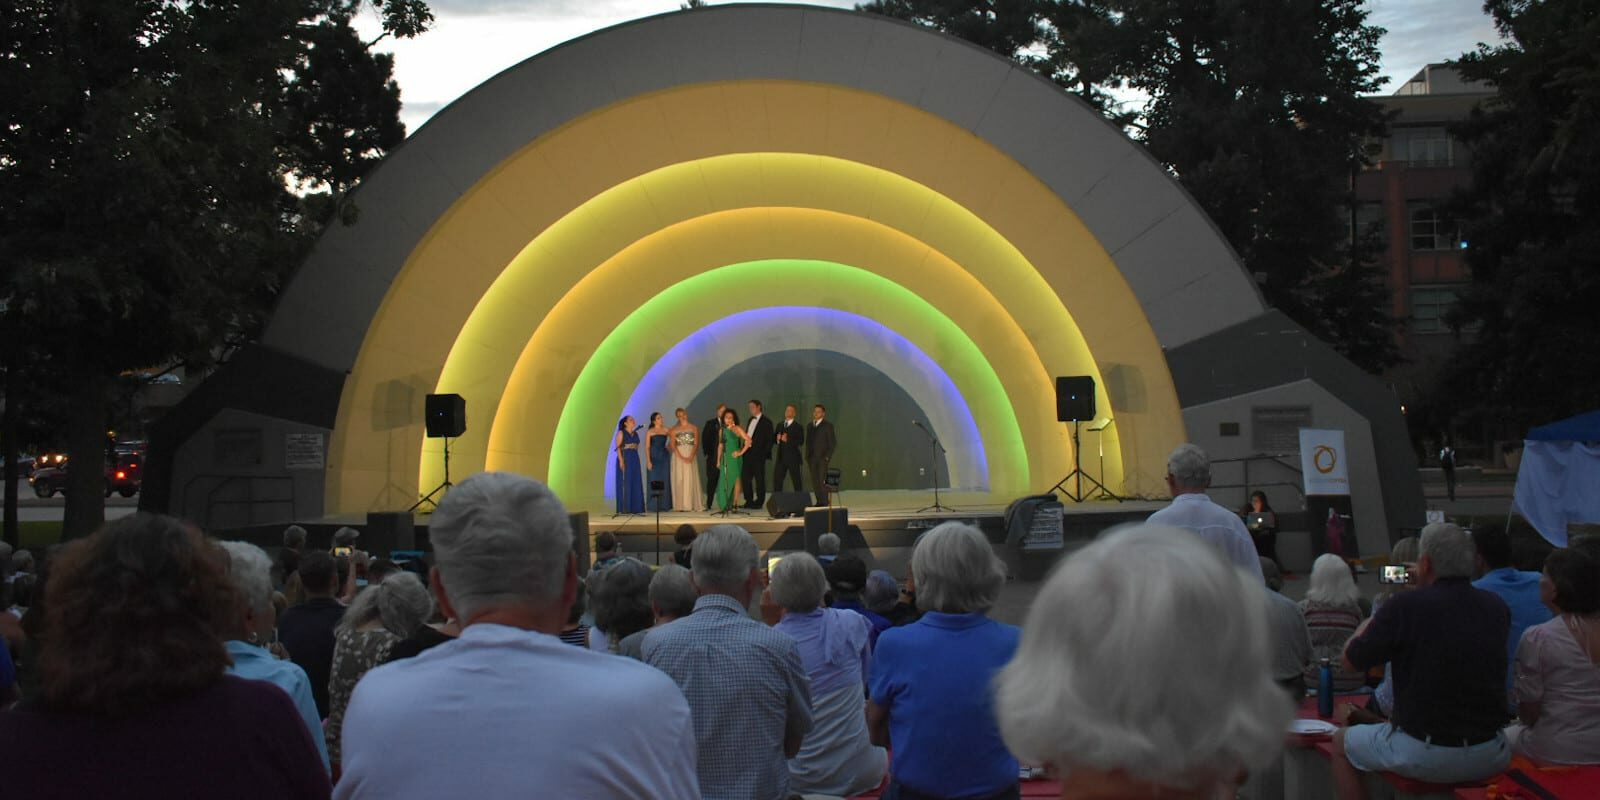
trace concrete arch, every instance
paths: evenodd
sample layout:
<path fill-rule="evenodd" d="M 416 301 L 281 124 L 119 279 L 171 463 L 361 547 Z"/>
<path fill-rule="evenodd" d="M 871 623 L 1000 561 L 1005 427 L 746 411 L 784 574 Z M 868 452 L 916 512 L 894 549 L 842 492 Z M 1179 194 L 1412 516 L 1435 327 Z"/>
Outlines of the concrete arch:
<path fill-rule="evenodd" d="M 1082 333 L 1098 367 L 1129 384 L 1107 394 L 1118 417 L 1125 488 L 1150 490 L 1160 473 L 1160 454 L 1184 433 L 1177 400 L 1161 351 L 1218 331 L 1262 312 L 1259 296 L 1209 222 L 1153 162 L 1089 109 L 1025 70 L 961 42 L 883 18 L 799 7 L 731 7 L 658 17 L 604 31 L 543 54 L 493 79 L 437 116 L 373 174 L 360 193 L 361 222 L 330 231 L 287 291 L 264 341 L 275 349 L 348 374 L 334 431 L 326 493 L 329 510 L 361 510 L 379 505 L 393 486 L 408 487 L 420 473 L 420 425 L 400 425 L 391 386 L 439 385 L 445 355 L 494 278 L 554 222 L 610 188 L 668 166 L 737 153 L 811 154 L 864 164 L 929 188 L 985 224 L 1032 266 L 1049 289 L 1030 300 L 1058 304 Z M 664 224 L 648 192 L 631 198 L 644 226 L 630 234 L 549 243 L 575 270 L 586 270 Z M 938 250 L 960 265 L 980 261 L 996 244 L 981 237 L 958 237 Z M 874 188 L 871 183 L 825 183 L 839 205 Z M 1011 318 L 1036 344 L 1058 337 L 1060 326 L 1028 327 L 1020 310 Z M 932 218 L 911 235 L 933 238 L 949 220 Z M 413 455 L 374 446 L 398 438 L 416 443 Z"/>

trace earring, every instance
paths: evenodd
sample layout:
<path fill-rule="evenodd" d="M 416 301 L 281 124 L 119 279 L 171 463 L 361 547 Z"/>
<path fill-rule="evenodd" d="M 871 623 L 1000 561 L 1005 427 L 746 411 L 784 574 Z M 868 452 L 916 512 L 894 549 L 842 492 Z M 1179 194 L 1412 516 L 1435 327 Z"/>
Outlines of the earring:
<path fill-rule="evenodd" d="M 250 644 L 255 645 L 259 645 L 259 635 L 253 631 L 248 634 L 247 640 Z"/>

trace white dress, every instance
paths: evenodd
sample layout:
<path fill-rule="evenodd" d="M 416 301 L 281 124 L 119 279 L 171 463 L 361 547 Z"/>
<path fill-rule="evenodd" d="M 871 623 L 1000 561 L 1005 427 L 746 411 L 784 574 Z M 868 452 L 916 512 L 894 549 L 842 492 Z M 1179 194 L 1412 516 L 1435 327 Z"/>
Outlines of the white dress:
<path fill-rule="evenodd" d="M 705 507 L 705 499 L 702 487 L 698 454 L 699 431 L 684 430 L 674 435 L 670 446 L 677 451 L 671 461 L 671 492 L 672 508 L 681 511 L 691 511 Z M 686 456 L 690 459 L 686 462 L 682 456 Z"/>

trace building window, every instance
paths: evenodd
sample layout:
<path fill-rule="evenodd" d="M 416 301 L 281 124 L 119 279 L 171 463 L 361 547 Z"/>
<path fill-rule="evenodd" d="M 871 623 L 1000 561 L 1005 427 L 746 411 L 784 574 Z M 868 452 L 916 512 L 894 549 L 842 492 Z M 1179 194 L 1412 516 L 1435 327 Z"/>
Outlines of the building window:
<path fill-rule="evenodd" d="M 1386 247 L 1385 222 L 1386 222 L 1384 209 L 1381 203 L 1360 203 L 1356 205 L 1352 222 L 1354 226 L 1351 232 L 1352 241 L 1357 242 L 1369 241 L 1380 249 Z"/>
<path fill-rule="evenodd" d="M 1449 310 L 1456 304 L 1460 291 L 1454 287 L 1419 287 L 1411 290 L 1410 294 L 1411 312 L 1411 330 L 1416 333 L 1445 333 L 1450 331 L 1444 319 Z"/>
<path fill-rule="evenodd" d="M 1433 206 L 1426 204 L 1410 204 L 1408 208 L 1409 218 L 1410 249 L 1414 251 L 1433 251 L 1454 249 L 1458 247 L 1459 239 L 1459 231 L 1454 221 L 1444 216 Z"/>
<path fill-rule="evenodd" d="M 1425 127 L 1421 128 L 1398 129 L 1394 133 L 1391 150 L 1395 158 L 1402 160 L 1414 166 L 1449 166 L 1453 164 L 1453 151 L 1452 142 L 1444 127 Z"/>

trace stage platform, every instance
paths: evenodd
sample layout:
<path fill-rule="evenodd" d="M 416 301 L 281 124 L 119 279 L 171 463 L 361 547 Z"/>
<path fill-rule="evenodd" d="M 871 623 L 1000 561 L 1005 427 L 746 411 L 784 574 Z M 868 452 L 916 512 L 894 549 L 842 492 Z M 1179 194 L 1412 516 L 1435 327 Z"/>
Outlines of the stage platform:
<path fill-rule="evenodd" d="M 1007 546 L 1004 514 L 1011 500 L 983 492 L 941 492 L 939 500 L 946 510 L 930 510 L 934 498 L 929 491 L 876 490 L 839 492 L 836 505 L 847 510 L 848 526 L 838 532 L 844 548 L 861 554 L 871 566 L 902 574 L 913 542 L 924 531 L 946 521 L 963 521 L 982 529 L 1009 563 L 1030 576 L 1052 563 L 1062 550 L 1025 555 Z M 697 510 L 692 512 L 668 511 L 657 514 L 615 515 L 611 507 L 571 509 L 581 526 L 586 523 L 586 546 L 602 531 L 617 532 L 624 552 L 655 564 L 669 562 L 676 547 L 671 537 L 680 525 L 689 524 L 700 530 L 715 524 L 734 523 L 750 531 L 766 556 L 807 549 L 804 517 L 773 518 L 764 510 L 741 511 L 725 516 Z M 1090 500 L 1080 503 L 1064 502 L 1064 550 L 1070 550 L 1113 525 L 1143 520 L 1154 511 L 1166 505 L 1166 501 L 1130 500 Z M 297 521 L 308 530 L 310 547 L 328 547 L 333 531 L 344 525 L 366 530 L 369 521 L 364 517 L 344 515 Z M 281 544 L 282 523 L 220 533 L 229 538 L 242 538 L 270 548 Z M 414 548 L 429 550 L 427 530 L 429 516 L 423 513 L 414 519 Z M 365 535 L 361 544 L 382 553 L 383 547 Z"/>

